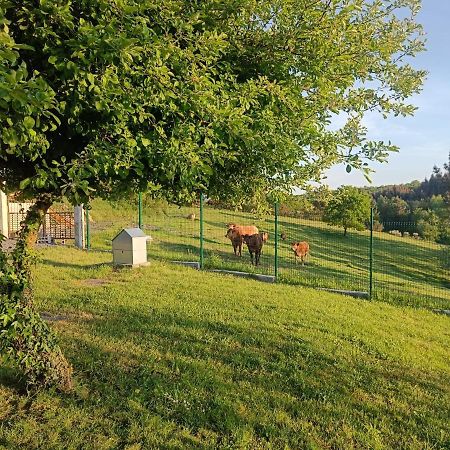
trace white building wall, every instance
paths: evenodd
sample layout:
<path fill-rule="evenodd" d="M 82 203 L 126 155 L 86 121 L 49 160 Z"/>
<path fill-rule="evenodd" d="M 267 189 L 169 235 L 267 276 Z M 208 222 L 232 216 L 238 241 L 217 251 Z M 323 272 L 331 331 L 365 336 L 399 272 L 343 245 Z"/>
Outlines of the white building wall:
<path fill-rule="evenodd" d="M 8 237 L 9 235 L 9 213 L 7 197 L 5 193 L 1 191 L 0 192 L 0 234 L 5 236 Z"/>
<path fill-rule="evenodd" d="M 13 202 L 9 202 L 8 207 L 8 216 L 10 220 L 8 221 L 9 225 L 9 233 L 10 237 L 14 237 L 20 229 L 20 219 L 25 217 L 24 215 L 33 204 L 29 202 L 23 202 L 19 203 Z M 20 213 L 20 215 L 14 215 L 14 213 Z"/>

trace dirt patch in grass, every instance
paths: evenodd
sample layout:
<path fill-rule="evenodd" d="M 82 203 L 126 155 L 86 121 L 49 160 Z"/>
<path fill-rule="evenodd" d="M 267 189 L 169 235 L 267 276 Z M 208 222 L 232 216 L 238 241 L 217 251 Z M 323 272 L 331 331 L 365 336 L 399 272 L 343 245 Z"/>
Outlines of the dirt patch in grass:
<path fill-rule="evenodd" d="M 51 322 L 61 322 L 74 321 L 72 322 L 79 321 L 89 321 L 94 319 L 94 315 L 90 313 L 81 311 L 74 314 L 55 314 L 48 312 L 44 311 L 40 313 L 42 318 L 46 321 Z"/>
<path fill-rule="evenodd" d="M 110 284 L 110 281 L 111 280 L 91 278 L 93 279 L 86 279 L 81 281 L 82 284 L 89 287 L 98 287 L 105 286 Z"/>
<path fill-rule="evenodd" d="M 40 314 L 43 320 L 51 322 L 65 321 L 69 319 L 70 318 L 66 315 L 60 314 L 53 314 L 45 311 Z"/>

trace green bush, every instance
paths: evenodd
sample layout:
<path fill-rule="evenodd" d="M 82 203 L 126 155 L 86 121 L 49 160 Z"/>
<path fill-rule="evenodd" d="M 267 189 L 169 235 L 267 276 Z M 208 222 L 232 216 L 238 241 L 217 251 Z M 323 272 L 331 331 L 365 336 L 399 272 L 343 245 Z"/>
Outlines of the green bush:
<path fill-rule="evenodd" d="M 72 367 L 68 364 L 59 347 L 55 335 L 35 310 L 32 303 L 30 280 L 28 272 L 31 258 L 29 253 L 19 253 L 22 260 L 19 268 L 16 262 L 17 254 L 8 255 L 0 249 L 0 354 L 8 362 L 17 367 L 26 380 L 29 387 L 54 385 L 65 391 L 72 389 Z"/>

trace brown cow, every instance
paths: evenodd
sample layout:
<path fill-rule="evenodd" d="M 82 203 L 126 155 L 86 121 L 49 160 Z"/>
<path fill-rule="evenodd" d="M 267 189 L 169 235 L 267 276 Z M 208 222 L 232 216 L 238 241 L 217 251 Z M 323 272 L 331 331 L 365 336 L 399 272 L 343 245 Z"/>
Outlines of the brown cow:
<path fill-rule="evenodd" d="M 244 236 L 244 240 L 247 245 L 251 257 L 251 261 L 253 265 L 253 254 L 255 254 L 255 261 L 254 265 L 256 266 L 259 264 L 262 248 L 264 244 L 268 240 L 269 236 L 267 232 L 263 232 L 248 236 Z"/>
<path fill-rule="evenodd" d="M 309 254 L 310 248 L 309 244 L 305 241 L 301 241 L 303 242 L 293 242 L 291 245 L 291 249 L 294 251 L 296 264 L 298 262 L 297 258 L 301 258 L 302 265 L 304 265 L 306 258 Z"/>
<path fill-rule="evenodd" d="M 233 224 L 235 223 L 231 223 L 229 224 L 228 225 L 228 229 L 232 229 L 237 231 L 237 232 L 243 236 L 248 236 L 259 233 L 259 231 L 257 227 L 252 225 L 248 226 Z"/>
<path fill-rule="evenodd" d="M 239 256 L 242 256 L 242 250 L 243 238 L 249 235 L 258 234 L 259 231 L 257 227 L 253 226 L 243 226 L 232 223 L 228 224 L 228 230 L 225 237 L 229 239 L 232 243 L 235 255 L 239 254 Z"/>
<path fill-rule="evenodd" d="M 240 255 L 238 256 L 242 256 L 242 249 L 243 239 L 242 235 L 232 228 L 229 228 L 226 235 L 224 236 L 229 239 L 230 239 L 231 243 L 232 243 L 235 256 Z"/>

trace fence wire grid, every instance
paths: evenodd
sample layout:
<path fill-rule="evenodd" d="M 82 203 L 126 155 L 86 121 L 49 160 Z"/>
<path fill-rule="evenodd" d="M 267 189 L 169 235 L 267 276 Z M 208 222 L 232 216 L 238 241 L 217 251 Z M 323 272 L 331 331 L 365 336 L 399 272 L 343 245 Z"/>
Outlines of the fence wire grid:
<path fill-rule="evenodd" d="M 126 206 L 114 207 L 114 222 L 104 203 L 101 207 L 94 206 L 90 212 L 91 249 L 111 250 L 111 239 L 122 229 L 140 225 L 153 239 L 148 247 L 149 259 L 190 262 L 198 262 L 201 268 L 263 274 L 276 277 L 276 281 L 302 286 L 340 291 L 407 306 L 424 307 L 432 309 L 450 309 L 450 253 L 448 245 L 443 245 L 401 232 L 393 233 L 371 230 L 370 223 L 365 231 L 348 230 L 345 236 L 342 228 L 327 225 L 318 215 L 305 218 L 289 217 L 278 215 L 275 207 L 265 215 L 257 215 L 247 212 L 216 208 L 200 200 L 190 205 L 180 207 L 157 202 L 143 203 L 141 212 L 137 201 Z M 269 234 L 269 239 L 263 246 L 260 265 L 252 266 L 246 244 L 242 248 L 242 256 L 234 256 L 232 243 L 226 236 L 229 223 L 241 225 L 253 225 Z M 292 243 L 308 242 L 309 252 L 302 264 L 299 258 L 295 258 Z M 411 228 L 411 224 L 401 223 L 385 223 L 384 230 L 399 230 Z"/>

